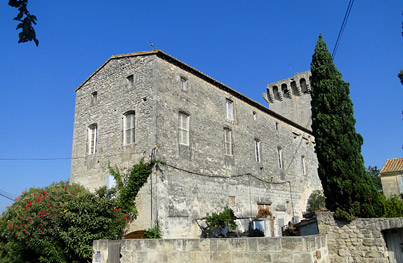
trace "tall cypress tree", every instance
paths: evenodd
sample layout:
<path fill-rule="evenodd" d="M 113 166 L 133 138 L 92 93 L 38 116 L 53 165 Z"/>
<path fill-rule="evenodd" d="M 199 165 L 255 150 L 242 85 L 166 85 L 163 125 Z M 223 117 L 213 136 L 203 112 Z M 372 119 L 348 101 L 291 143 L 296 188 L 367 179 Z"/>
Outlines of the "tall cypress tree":
<path fill-rule="evenodd" d="M 365 168 L 363 158 L 361 154 L 362 136 L 355 131 L 355 120 L 353 116 L 353 105 L 349 95 L 349 83 L 342 80 L 342 76 L 333 63 L 333 59 L 320 34 L 312 59 L 311 68 L 312 77 L 311 84 L 312 127 L 316 142 L 315 146 L 319 164 L 318 172 L 324 189 L 327 208 L 335 212 L 336 218 L 351 220 L 356 217 L 380 217 L 383 212 L 383 207 L 376 189 L 370 177 Z"/>

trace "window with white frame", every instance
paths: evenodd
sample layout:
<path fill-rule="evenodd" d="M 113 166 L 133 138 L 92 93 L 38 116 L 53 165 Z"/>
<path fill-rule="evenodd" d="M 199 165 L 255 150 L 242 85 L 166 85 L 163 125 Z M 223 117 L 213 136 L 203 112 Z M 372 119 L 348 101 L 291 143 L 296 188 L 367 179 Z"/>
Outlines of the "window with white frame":
<path fill-rule="evenodd" d="M 305 156 L 301 156 L 301 160 L 302 170 L 302 174 L 305 175 L 306 175 L 306 167 Z"/>
<path fill-rule="evenodd" d="M 185 77 L 181 76 L 180 79 L 180 87 L 183 91 L 187 91 L 188 89 L 188 81 Z"/>
<path fill-rule="evenodd" d="M 229 121 L 233 121 L 233 101 L 229 99 L 227 99 L 226 102 L 226 119 Z"/>
<path fill-rule="evenodd" d="M 227 128 L 224 128 L 224 138 L 225 154 L 228 155 L 232 156 L 233 155 L 232 144 L 232 133 L 231 129 Z"/>
<path fill-rule="evenodd" d="M 179 143 L 183 145 L 189 145 L 189 115 L 183 112 L 179 112 Z"/>
<path fill-rule="evenodd" d="M 254 140 L 255 157 L 255 161 L 259 163 L 261 160 L 261 150 L 260 141 L 257 139 Z"/>
<path fill-rule="evenodd" d="M 132 111 L 131 111 L 124 114 L 123 123 L 123 135 L 124 145 L 127 145 L 135 143 L 135 113 Z"/>
<path fill-rule="evenodd" d="M 279 146 L 277 149 L 278 159 L 278 164 L 280 169 L 283 169 L 283 161 L 282 150 Z"/>
<path fill-rule="evenodd" d="M 88 133 L 88 137 L 87 135 L 88 140 L 87 145 L 87 150 L 88 154 L 95 154 L 96 152 L 97 134 L 97 124 L 93 124 L 89 126 L 87 131 Z"/>

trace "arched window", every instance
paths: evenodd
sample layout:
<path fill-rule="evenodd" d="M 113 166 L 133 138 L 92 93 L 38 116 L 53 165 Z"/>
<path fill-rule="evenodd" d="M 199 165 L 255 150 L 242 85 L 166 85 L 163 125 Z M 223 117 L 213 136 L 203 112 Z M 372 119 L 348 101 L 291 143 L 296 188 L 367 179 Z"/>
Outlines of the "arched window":
<path fill-rule="evenodd" d="M 294 81 L 291 82 L 291 87 L 292 95 L 296 96 L 300 95 L 298 93 L 297 85 L 296 87 L 296 82 Z"/>
<path fill-rule="evenodd" d="M 280 97 L 279 91 L 277 86 L 273 86 L 273 95 L 275 100 L 281 100 Z"/>
<path fill-rule="evenodd" d="M 283 98 L 290 98 L 287 86 L 288 85 L 284 83 L 281 85 L 282 95 L 283 93 Z"/>
<path fill-rule="evenodd" d="M 306 81 L 303 77 L 301 80 L 300 78 L 300 84 L 302 93 L 308 93 L 308 91 Z"/>
<path fill-rule="evenodd" d="M 126 145 L 132 144 L 135 143 L 135 112 L 133 111 L 128 111 L 130 112 L 126 112 L 123 117 L 123 144 Z"/>

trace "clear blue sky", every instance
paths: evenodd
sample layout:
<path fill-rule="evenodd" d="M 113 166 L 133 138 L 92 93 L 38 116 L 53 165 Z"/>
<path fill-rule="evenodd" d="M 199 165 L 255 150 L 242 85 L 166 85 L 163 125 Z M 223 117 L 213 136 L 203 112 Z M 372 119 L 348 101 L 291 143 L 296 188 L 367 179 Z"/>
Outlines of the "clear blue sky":
<path fill-rule="evenodd" d="M 261 95 L 266 89 L 266 84 L 289 77 L 293 73 L 308 70 L 315 44 L 320 32 L 332 51 L 349 0 L 325 1 L 321 0 L 301 1 L 234 0 L 230 1 L 130 1 L 126 0 L 110 1 L 32 1 L 28 2 L 30 11 L 38 17 L 37 34 L 40 43 L 38 48 L 32 43 L 18 44 L 17 22 L 12 20 L 18 10 L 7 5 L 7 1 L 3 1 L 0 11 L 0 47 L 1 59 L 0 82 L 0 158 L 30 158 L 71 157 L 75 95 L 74 90 L 92 73 L 112 55 L 149 50 L 148 39 L 158 48 L 255 100 L 267 106 Z M 396 75 L 403 66 L 403 38 L 401 34 L 403 17 L 403 0 L 367 0 L 355 2 L 334 62 L 345 79 L 349 83 L 357 122 L 356 129 L 365 137 L 362 151 L 366 164 L 381 167 L 388 158 L 403 157 L 403 122 L 402 118 L 403 102 L 403 88 Z M 57 181 L 70 179 L 70 160 L 50 161 L 0 161 L 0 189 L 16 196 L 29 187 L 42 187 Z M 12 203 L 0 196 L 0 210 Z"/>

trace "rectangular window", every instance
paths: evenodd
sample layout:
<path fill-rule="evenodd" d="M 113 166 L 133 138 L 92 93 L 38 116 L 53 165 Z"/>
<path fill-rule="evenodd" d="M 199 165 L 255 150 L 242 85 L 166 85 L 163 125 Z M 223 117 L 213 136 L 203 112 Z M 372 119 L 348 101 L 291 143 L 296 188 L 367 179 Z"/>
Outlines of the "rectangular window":
<path fill-rule="evenodd" d="M 226 101 L 226 119 L 229 121 L 233 121 L 233 101 L 232 101 L 228 99 Z"/>
<path fill-rule="evenodd" d="M 256 121 L 257 119 L 257 114 L 254 110 L 253 112 L 253 120 Z"/>
<path fill-rule="evenodd" d="M 231 129 L 228 128 L 224 128 L 224 135 L 225 153 L 227 155 L 233 155 L 232 148 L 232 133 Z"/>
<path fill-rule="evenodd" d="M 260 141 L 257 139 L 254 140 L 255 156 L 255 161 L 259 163 L 261 160 L 260 144 Z"/>
<path fill-rule="evenodd" d="M 306 175 L 306 166 L 305 157 L 303 156 L 301 156 L 302 171 L 302 174 L 305 175 Z"/>
<path fill-rule="evenodd" d="M 188 80 L 184 77 L 180 77 L 180 87 L 183 91 L 187 91 L 188 87 Z"/>
<path fill-rule="evenodd" d="M 93 105 L 97 103 L 97 91 L 96 91 L 92 93 L 91 94 L 91 104 Z"/>
<path fill-rule="evenodd" d="M 133 112 L 131 112 L 124 115 L 124 144 L 127 145 L 135 143 L 135 113 Z"/>
<path fill-rule="evenodd" d="M 276 149 L 278 150 L 278 164 L 280 169 L 283 169 L 283 164 L 282 149 L 280 148 Z"/>
<path fill-rule="evenodd" d="M 126 80 L 127 84 L 127 87 L 130 89 L 134 87 L 134 79 L 135 79 L 133 74 L 128 76 L 127 76 Z"/>
<path fill-rule="evenodd" d="M 187 113 L 180 112 L 179 115 L 179 143 L 183 145 L 189 145 L 189 115 L 185 114 Z"/>
<path fill-rule="evenodd" d="M 98 125 L 94 124 L 88 127 L 88 146 L 87 150 L 89 154 L 95 154 L 96 152 L 97 134 L 97 126 Z"/>

